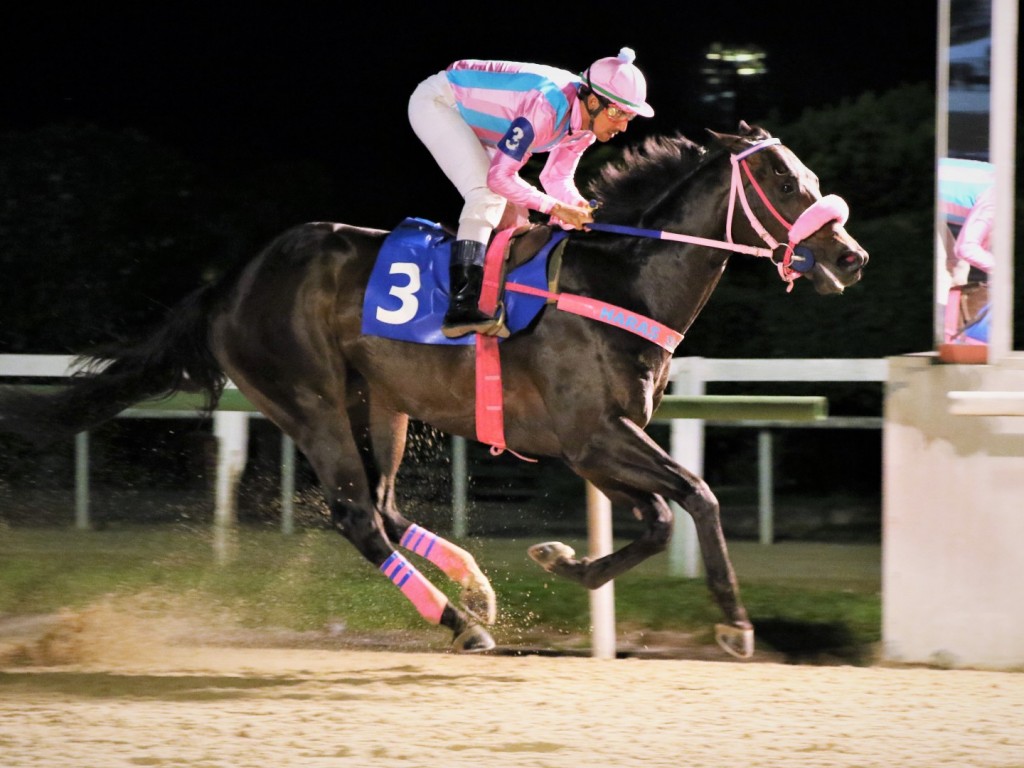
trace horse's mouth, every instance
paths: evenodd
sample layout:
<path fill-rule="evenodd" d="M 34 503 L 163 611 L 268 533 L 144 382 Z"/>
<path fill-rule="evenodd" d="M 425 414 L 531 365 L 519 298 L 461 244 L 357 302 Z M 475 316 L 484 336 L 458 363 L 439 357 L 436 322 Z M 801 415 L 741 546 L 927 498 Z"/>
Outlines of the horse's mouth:
<path fill-rule="evenodd" d="M 859 281 L 863 271 L 859 269 L 853 272 L 846 272 L 840 275 L 836 273 L 832 267 L 826 266 L 818 262 L 808 275 L 811 279 L 816 292 L 821 295 L 840 294 L 844 293 L 845 289 Z"/>
<path fill-rule="evenodd" d="M 869 258 L 867 253 L 861 249 L 855 249 L 851 248 L 842 253 L 835 264 L 827 262 L 818 261 L 808 275 L 811 279 L 817 292 L 821 295 L 836 294 L 842 294 L 846 288 L 858 282 L 862 278 L 864 268 L 868 262 Z"/>

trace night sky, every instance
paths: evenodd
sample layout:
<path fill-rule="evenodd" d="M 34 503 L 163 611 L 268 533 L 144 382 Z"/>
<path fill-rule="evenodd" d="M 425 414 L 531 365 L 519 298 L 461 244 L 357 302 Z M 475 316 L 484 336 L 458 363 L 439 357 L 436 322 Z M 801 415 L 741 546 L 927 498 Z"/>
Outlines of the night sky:
<path fill-rule="evenodd" d="M 0 11 L 1 131 L 25 131 L 55 122 L 88 121 L 113 130 L 133 128 L 207 166 L 228 170 L 242 166 L 305 161 L 326 169 L 339 186 L 337 220 L 383 227 L 407 214 L 455 218 L 460 202 L 407 124 L 407 98 L 418 82 L 458 58 L 503 58 L 544 63 L 578 71 L 627 44 L 637 51 L 637 63 L 647 76 L 655 118 L 637 121 L 614 142 L 625 145 L 649 133 L 683 132 L 700 141 L 705 126 L 694 121 L 696 69 L 704 49 L 713 42 L 755 44 L 767 52 L 766 102 L 791 119 L 804 108 L 832 105 L 870 90 L 881 92 L 903 83 L 934 82 L 936 10 L 934 1 L 822 3 L 796 2 L 660 3 L 631 1 L 616 3 L 420 3 L 401 13 L 388 3 L 277 4 L 230 13 L 225 2 L 205 4 L 218 9 L 189 10 L 189 4 L 145 2 L 110 11 L 104 3 L 88 3 L 87 10 L 40 3 L 28 12 Z M 753 121 L 763 115 L 738 115 Z"/>

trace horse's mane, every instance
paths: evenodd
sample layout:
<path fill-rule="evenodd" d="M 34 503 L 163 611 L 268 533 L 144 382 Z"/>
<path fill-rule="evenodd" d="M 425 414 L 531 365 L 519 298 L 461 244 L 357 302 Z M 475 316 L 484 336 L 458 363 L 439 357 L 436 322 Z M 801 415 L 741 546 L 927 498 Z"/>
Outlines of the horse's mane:
<path fill-rule="evenodd" d="M 706 148 L 677 133 L 672 135 L 649 137 L 640 144 L 626 148 L 621 157 L 605 166 L 590 186 L 591 193 L 600 205 L 598 218 L 614 222 L 638 220 L 651 205 L 662 197 L 667 189 L 675 187 L 702 165 L 709 155 Z"/>

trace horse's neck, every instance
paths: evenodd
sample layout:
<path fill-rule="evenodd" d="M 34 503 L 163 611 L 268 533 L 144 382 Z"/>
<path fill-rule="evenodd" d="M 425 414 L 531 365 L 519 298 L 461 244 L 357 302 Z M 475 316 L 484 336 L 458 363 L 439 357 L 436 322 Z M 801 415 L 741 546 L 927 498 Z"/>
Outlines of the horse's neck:
<path fill-rule="evenodd" d="M 685 334 L 704 307 L 717 286 L 724 272 L 729 256 L 728 251 L 716 251 L 698 246 L 677 244 L 667 244 L 656 249 L 642 271 L 642 277 L 638 285 L 653 316 L 679 332 Z"/>
<path fill-rule="evenodd" d="M 573 242 L 567 250 L 562 275 L 562 287 L 568 292 L 578 291 L 641 313 L 684 334 L 706 304 L 722 276 L 729 257 L 729 250 L 697 244 L 611 234 L 599 243 Z M 725 243 L 730 177 L 728 164 L 716 161 L 674 188 L 666 189 L 661 199 L 653 200 L 635 221 L 615 221 L 611 223 L 630 225 Z"/>
<path fill-rule="evenodd" d="M 721 278 L 729 257 L 729 250 L 701 245 L 662 240 L 653 245 L 643 266 L 638 286 L 653 312 L 659 312 L 658 319 L 684 334 L 706 304 Z M 724 243 L 727 236 L 729 188 L 729 176 L 718 172 L 699 179 L 674 201 L 667 201 L 659 207 L 668 213 L 659 217 L 653 229 Z"/>

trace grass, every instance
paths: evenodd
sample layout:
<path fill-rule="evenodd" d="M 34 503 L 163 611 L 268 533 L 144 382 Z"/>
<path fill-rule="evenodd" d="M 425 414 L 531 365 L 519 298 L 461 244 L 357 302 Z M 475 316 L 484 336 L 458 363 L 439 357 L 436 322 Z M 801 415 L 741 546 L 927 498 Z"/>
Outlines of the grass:
<path fill-rule="evenodd" d="M 110 596 L 158 594 L 188 599 L 206 611 L 228 615 L 241 627 L 315 631 L 339 624 L 351 633 L 400 632 L 422 639 L 425 647 L 439 647 L 450 638 L 423 622 L 401 594 L 362 559 L 349 544 L 332 531 L 307 528 L 288 537 L 269 529 L 240 528 L 229 542 L 227 557 L 217 557 L 210 528 L 167 525 L 84 531 L 62 528 L 0 528 L 0 613 L 14 616 L 82 609 Z M 763 640 L 797 658 L 808 642 L 863 650 L 880 637 L 879 547 L 870 545 L 829 545 L 786 542 L 765 546 L 748 541 L 730 545 L 744 600 Z M 500 646 L 560 647 L 586 641 L 589 634 L 589 603 L 587 590 L 543 572 L 525 554 L 533 540 L 490 538 L 458 542 L 476 556 L 498 595 L 499 619 L 492 632 Z M 620 578 L 614 584 L 618 631 L 687 633 L 700 642 L 711 642 L 711 627 L 721 618 L 702 580 L 668 576 L 668 556 L 660 555 Z M 416 559 L 422 571 L 451 598 L 459 593 L 430 563 Z M 579 552 L 586 552 L 585 542 L 565 540 Z"/>

